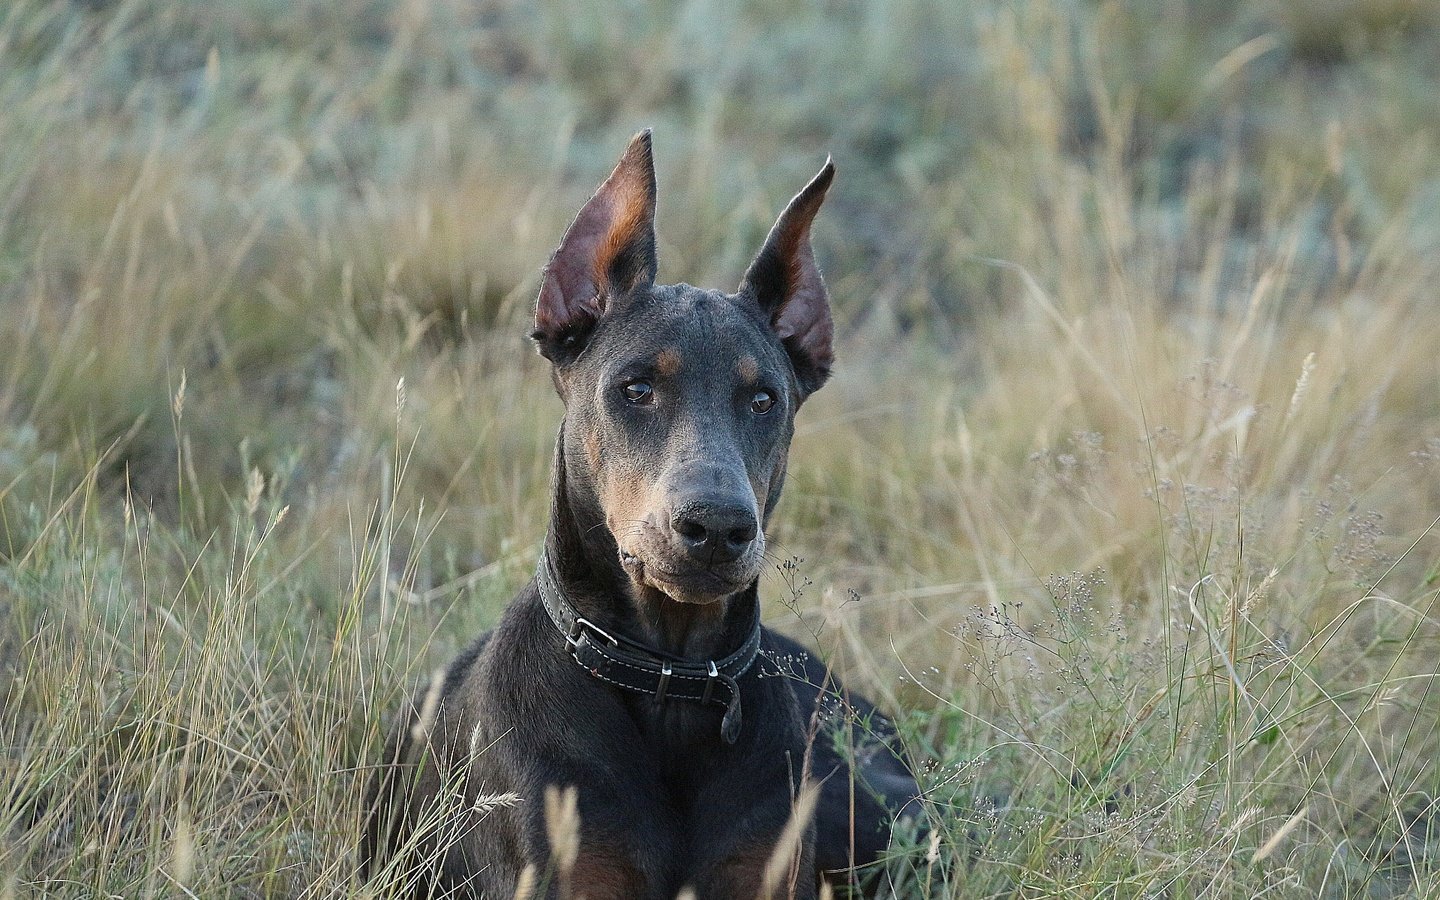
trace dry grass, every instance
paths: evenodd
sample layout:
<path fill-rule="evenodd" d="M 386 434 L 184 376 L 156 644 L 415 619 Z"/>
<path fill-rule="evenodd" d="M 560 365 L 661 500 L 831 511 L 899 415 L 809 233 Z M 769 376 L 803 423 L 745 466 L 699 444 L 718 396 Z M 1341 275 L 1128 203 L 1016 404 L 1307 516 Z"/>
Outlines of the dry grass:
<path fill-rule="evenodd" d="M 537 270 L 567 217 L 637 126 L 657 128 L 663 278 L 731 285 L 783 199 L 832 151 L 842 172 L 816 235 L 843 328 L 842 372 L 803 410 L 775 544 L 793 562 L 765 580 L 772 624 L 808 634 L 901 718 L 911 752 L 924 763 L 934 841 L 898 850 L 885 875 L 896 896 L 1423 897 L 1440 895 L 1440 607 L 1440 321 L 1433 304 L 1440 263 L 1440 33 L 1425 3 L 1280 2 L 788 3 L 738 10 L 698 1 L 616 16 L 607 4 L 238 0 L 224 5 L 20 0 L 0 14 L 0 563 L 0 896 L 347 896 L 360 790 L 396 700 L 489 621 L 528 575 L 545 521 L 549 455 L 560 407 L 522 334 Z"/>

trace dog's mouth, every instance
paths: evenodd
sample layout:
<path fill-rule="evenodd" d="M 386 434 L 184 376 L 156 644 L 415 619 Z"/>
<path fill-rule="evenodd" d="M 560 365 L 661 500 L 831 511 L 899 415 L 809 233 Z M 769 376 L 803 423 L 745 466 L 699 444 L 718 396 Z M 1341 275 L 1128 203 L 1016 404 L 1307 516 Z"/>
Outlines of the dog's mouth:
<path fill-rule="evenodd" d="M 659 590 L 679 602 L 702 604 L 710 603 L 731 595 L 745 588 L 758 573 L 750 572 L 748 566 L 729 565 L 724 568 L 699 568 L 673 569 L 621 547 L 619 552 L 621 565 L 635 582 Z"/>

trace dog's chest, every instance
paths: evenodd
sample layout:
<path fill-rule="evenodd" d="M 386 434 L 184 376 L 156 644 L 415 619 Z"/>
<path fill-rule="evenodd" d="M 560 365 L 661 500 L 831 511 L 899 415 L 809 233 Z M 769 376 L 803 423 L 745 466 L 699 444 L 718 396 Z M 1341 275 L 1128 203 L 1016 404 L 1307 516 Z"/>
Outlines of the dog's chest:
<path fill-rule="evenodd" d="M 720 733 L 721 712 L 715 708 L 687 702 L 656 702 L 649 698 L 636 698 L 631 705 L 645 755 L 661 780 L 668 787 L 681 788 L 695 781 L 698 773 L 720 774 L 725 766 L 733 764 L 739 755 L 734 748 L 723 740 Z"/>

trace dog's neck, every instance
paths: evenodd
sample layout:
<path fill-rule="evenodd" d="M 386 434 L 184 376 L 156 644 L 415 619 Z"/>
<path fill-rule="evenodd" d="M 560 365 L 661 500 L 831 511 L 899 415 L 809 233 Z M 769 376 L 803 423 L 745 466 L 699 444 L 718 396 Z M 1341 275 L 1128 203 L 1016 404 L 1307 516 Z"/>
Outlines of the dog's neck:
<path fill-rule="evenodd" d="M 757 580 L 735 594 L 708 604 L 682 603 L 651 587 L 635 584 L 620 564 L 616 539 L 608 528 L 591 483 L 583 476 L 570 478 L 566 468 L 563 425 L 557 444 L 552 479 L 552 508 L 545 544 L 559 587 L 582 617 L 667 653 L 696 660 L 722 658 L 742 643 L 752 622 L 754 605 L 758 602 Z"/>

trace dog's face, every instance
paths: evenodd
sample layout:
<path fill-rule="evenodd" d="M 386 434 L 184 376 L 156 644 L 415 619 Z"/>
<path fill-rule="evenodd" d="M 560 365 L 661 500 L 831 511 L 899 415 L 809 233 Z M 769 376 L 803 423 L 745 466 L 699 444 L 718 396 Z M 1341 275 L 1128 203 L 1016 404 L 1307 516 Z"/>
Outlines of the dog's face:
<path fill-rule="evenodd" d="M 785 352 L 755 308 L 740 298 L 677 284 L 637 291 L 595 325 L 586 350 L 563 375 L 567 404 L 567 454 L 578 450 L 583 458 L 567 460 L 567 472 L 587 472 L 623 566 L 633 580 L 684 602 L 707 602 L 746 587 L 759 574 L 764 546 L 763 523 L 772 494 L 779 494 L 799 391 Z"/>
<path fill-rule="evenodd" d="M 542 353 L 553 362 L 556 383 L 567 409 L 563 444 L 566 478 L 582 479 L 613 542 L 618 561 L 634 584 L 688 603 L 709 603 L 743 590 L 759 575 L 765 551 L 764 525 L 780 493 L 795 413 L 803 400 L 826 380 L 831 362 L 831 321 L 826 293 L 807 236 L 834 171 L 830 165 L 786 208 L 736 294 L 654 283 L 654 178 L 647 132 L 634 139 L 614 173 L 583 208 L 548 265 L 536 312 L 536 339 Z"/>

